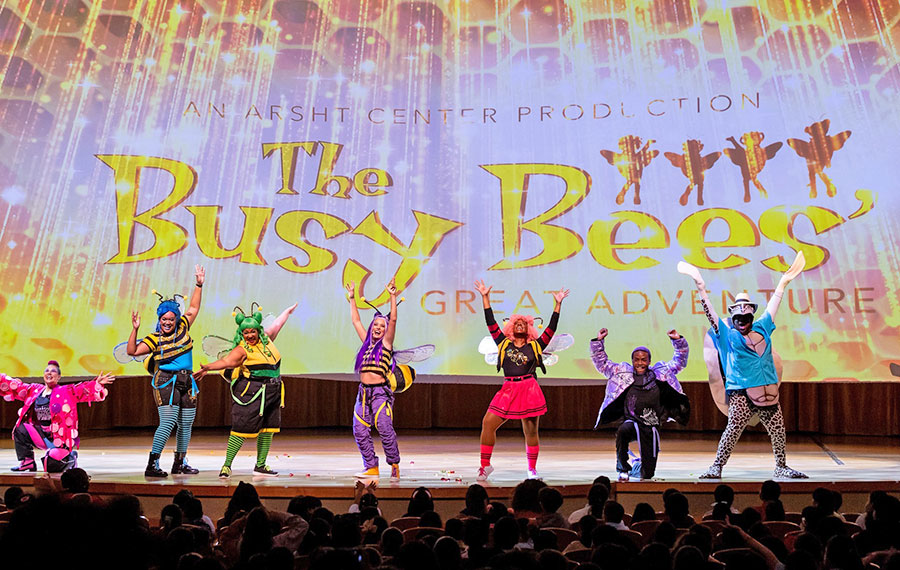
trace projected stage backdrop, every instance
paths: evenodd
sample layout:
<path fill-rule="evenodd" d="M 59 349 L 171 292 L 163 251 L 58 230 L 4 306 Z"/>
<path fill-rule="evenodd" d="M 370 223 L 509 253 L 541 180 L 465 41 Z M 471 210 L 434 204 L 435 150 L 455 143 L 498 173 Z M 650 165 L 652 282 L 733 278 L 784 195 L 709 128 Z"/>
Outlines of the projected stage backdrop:
<path fill-rule="evenodd" d="M 156 289 L 166 294 L 192 292 L 194 263 L 205 264 L 209 276 L 194 336 L 233 334 L 232 308 L 258 301 L 270 313 L 299 300 L 300 307 L 278 340 L 289 374 L 350 372 L 358 342 L 351 326 L 343 284 L 361 281 L 366 298 L 384 304 L 384 286 L 393 276 L 403 295 L 396 346 L 437 345 L 436 355 L 417 367 L 429 374 L 492 375 L 476 347 L 486 331 L 473 279 L 494 284 L 494 305 L 500 317 L 516 312 L 549 317 L 553 302 L 548 290 L 568 287 L 560 328 L 577 338 L 549 375 L 595 379 L 586 344 L 602 325 L 612 330 L 608 344 L 613 359 L 626 360 L 634 344 L 649 344 L 657 358 L 672 354 L 665 331 L 677 327 L 693 344 L 687 379 L 705 379 L 700 344 L 706 326 L 690 279 L 674 271 L 681 258 L 701 268 L 721 312 L 734 294 L 746 289 L 762 306 L 797 250 L 806 253 L 808 269 L 793 282 L 777 320 L 776 346 L 785 358 L 785 378 L 797 380 L 886 379 L 889 361 L 900 359 L 897 168 L 900 8 L 896 1 L 854 0 L 618 0 L 422 1 L 8 0 L 0 4 L 0 268 L 0 371 L 37 376 L 50 356 L 71 376 L 101 371 L 141 374 L 140 365 L 115 363 L 111 348 L 129 335 L 131 308 L 141 310 L 145 335 L 155 322 Z"/>

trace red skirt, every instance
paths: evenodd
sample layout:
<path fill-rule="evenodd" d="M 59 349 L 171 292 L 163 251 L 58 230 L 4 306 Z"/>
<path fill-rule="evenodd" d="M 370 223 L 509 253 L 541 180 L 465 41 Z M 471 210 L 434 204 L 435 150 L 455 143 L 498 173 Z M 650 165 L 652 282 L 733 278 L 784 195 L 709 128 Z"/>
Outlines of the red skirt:
<path fill-rule="evenodd" d="M 532 378 L 520 381 L 505 381 L 502 387 L 495 395 L 489 405 L 489 411 L 502 418 L 509 419 L 517 419 L 540 416 L 545 414 L 547 410 L 546 400 L 536 379 Z"/>

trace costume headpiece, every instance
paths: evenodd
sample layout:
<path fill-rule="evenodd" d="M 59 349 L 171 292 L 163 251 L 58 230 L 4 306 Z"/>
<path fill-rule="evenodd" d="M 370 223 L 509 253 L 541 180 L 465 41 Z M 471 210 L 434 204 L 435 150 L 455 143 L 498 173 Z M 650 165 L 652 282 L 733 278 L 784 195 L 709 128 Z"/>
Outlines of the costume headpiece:
<path fill-rule="evenodd" d="M 540 316 L 536 317 L 517 314 L 514 314 L 504 320 L 504 324 L 502 331 L 505 336 L 510 339 L 514 337 L 513 331 L 515 323 L 520 320 L 525 321 L 527 328 L 527 341 L 530 342 L 537 339 L 540 335 L 536 329 L 543 327 L 543 320 Z M 535 321 L 540 321 L 538 325 L 535 325 Z"/>
<path fill-rule="evenodd" d="M 269 339 L 262 326 L 263 316 L 260 310 L 261 308 L 255 300 L 251 305 L 250 315 L 247 315 L 241 307 L 236 305 L 232 314 L 238 326 L 233 339 L 233 345 L 236 346 L 243 340 L 243 331 L 249 329 L 256 329 L 259 333 L 260 342 L 264 345 L 269 344 Z"/>
<path fill-rule="evenodd" d="M 156 311 L 159 320 L 166 312 L 171 312 L 175 315 L 176 321 L 180 319 L 182 315 L 180 299 L 185 299 L 181 294 L 174 294 L 171 298 L 167 299 L 155 289 L 151 292 L 159 298 L 159 304 Z M 160 332 L 159 324 L 157 321 L 156 332 Z"/>
<path fill-rule="evenodd" d="M 727 307 L 729 315 L 748 314 L 754 314 L 759 306 L 755 303 L 751 302 L 748 294 L 742 292 L 737 295 L 733 304 L 732 304 Z"/>

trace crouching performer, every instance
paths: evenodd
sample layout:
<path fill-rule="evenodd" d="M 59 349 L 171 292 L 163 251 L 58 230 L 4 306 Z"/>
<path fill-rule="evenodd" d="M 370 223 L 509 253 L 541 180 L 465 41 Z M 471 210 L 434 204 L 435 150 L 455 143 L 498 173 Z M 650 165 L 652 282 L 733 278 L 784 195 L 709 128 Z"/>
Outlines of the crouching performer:
<path fill-rule="evenodd" d="M 113 383 L 115 378 L 108 374 L 101 374 L 93 380 L 72 384 L 60 385 L 61 371 L 57 361 L 51 359 L 44 370 L 44 383 L 27 383 L 0 373 L 0 397 L 7 401 L 18 400 L 24 402 L 12 433 L 17 457 L 20 463 L 11 470 L 15 472 L 35 472 L 37 468 L 34 456 L 34 448 L 48 451 L 42 459 L 44 470 L 51 473 L 64 471 L 77 466 L 77 450 L 80 445 L 77 404 L 103 401 L 108 393 L 106 386 Z"/>
<path fill-rule="evenodd" d="M 689 350 L 687 341 L 673 329 L 667 333 L 675 349 L 673 359 L 667 362 L 658 362 L 651 367 L 651 354 L 648 348 L 640 346 L 632 350 L 632 362 L 614 363 L 609 360 L 603 344 L 608 332 L 604 327 L 590 343 L 591 356 L 596 369 L 608 378 L 604 400 L 599 411 L 595 429 L 601 424 L 623 420 L 616 433 L 617 470 L 620 480 L 626 481 L 630 478 L 651 479 L 655 473 L 659 450 L 659 429 L 664 421 L 676 421 L 683 425 L 687 424 L 690 414 L 690 405 L 676 376 L 687 364 Z M 637 440 L 640 459 L 635 461 L 633 466 L 629 464 L 629 443 Z"/>

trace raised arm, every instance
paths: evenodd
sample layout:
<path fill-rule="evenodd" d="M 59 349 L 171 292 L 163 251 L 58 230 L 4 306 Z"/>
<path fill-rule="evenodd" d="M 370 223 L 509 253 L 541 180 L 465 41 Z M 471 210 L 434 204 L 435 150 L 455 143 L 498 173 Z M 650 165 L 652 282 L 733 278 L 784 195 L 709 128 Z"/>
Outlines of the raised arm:
<path fill-rule="evenodd" d="M 137 344 L 137 335 L 141 321 L 139 313 L 136 311 L 132 311 L 132 322 L 133 328 L 127 342 L 126 353 L 130 356 L 140 356 L 148 354 L 151 352 L 151 348 L 145 343 Z"/>
<path fill-rule="evenodd" d="M 553 296 L 555 300 L 555 306 L 549 322 L 541 335 L 537 340 L 542 349 L 546 348 L 555 333 L 557 329 L 562 300 L 569 295 L 569 289 L 561 289 L 553 293 Z"/>
<path fill-rule="evenodd" d="M 597 338 L 590 340 L 590 346 L 591 358 L 596 370 L 607 378 L 611 378 L 617 371 L 619 364 L 614 362 L 610 362 L 607 354 L 605 350 L 605 339 L 608 334 L 608 329 L 602 328 L 598 331 Z"/>
<path fill-rule="evenodd" d="M 108 394 L 106 386 L 111 384 L 116 380 L 114 375 L 106 373 L 102 373 L 93 380 L 86 381 L 75 384 L 69 384 L 72 393 L 77 402 L 88 402 L 103 401 Z"/>
<path fill-rule="evenodd" d="M 687 364 L 689 352 L 688 344 L 685 338 L 672 328 L 667 334 L 671 340 L 674 348 L 674 354 L 672 359 L 664 364 L 670 373 L 676 374 L 685 368 Z"/>
<path fill-rule="evenodd" d="M 693 279 L 698 290 L 703 308 L 707 318 L 716 334 L 718 334 L 718 325 L 720 318 L 715 311 L 705 288 L 705 283 L 697 268 L 681 260 L 677 266 L 677 270 L 681 273 L 687 275 Z"/>
<path fill-rule="evenodd" d="M 775 290 L 766 307 L 766 311 L 774 320 L 785 290 L 790 281 L 802 272 L 805 267 L 805 255 L 801 252 L 797 252 L 795 259 L 788 271 L 782 276 Z"/>
<path fill-rule="evenodd" d="M 243 363 L 247 356 L 245 351 L 242 347 L 238 346 L 229 352 L 229 354 L 219 360 L 201 366 L 200 370 L 194 373 L 193 377 L 198 380 L 203 378 L 209 371 L 237 368 Z"/>
<path fill-rule="evenodd" d="M 274 340 L 277 336 L 289 317 L 299 304 L 296 303 L 287 308 L 265 329 L 265 333 L 270 339 Z"/>
<path fill-rule="evenodd" d="M 8 376 L 0 372 L 0 398 L 6 401 L 15 401 L 13 400 L 25 401 L 30 394 L 27 389 L 23 390 L 22 387 L 27 388 L 33 385 L 24 382 L 20 379 Z M 34 386 L 44 386 L 40 384 L 34 384 Z"/>
<path fill-rule="evenodd" d="M 489 296 L 492 286 L 486 286 L 483 280 L 476 280 L 474 284 L 476 290 L 481 294 L 486 324 L 490 334 L 495 343 L 499 345 L 506 337 L 502 332 L 496 321 L 490 304 L 490 300 Z"/>
<path fill-rule="evenodd" d="M 386 288 L 390 296 L 390 311 L 387 329 L 386 329 L 383 341 L 383 346 L 388 349 L 392 349 L 393 342 L 395 337 L 396 329 L 398 307 L 397 298 L 397 290 L 393 277 Z"/>
<path fill-rule="evenodd" d="M 200 265 L 195 265 L 195 288 L 192 294 L 188 308 L 185 315 L 190 325 L 193 325 L 200 308 L 202 293 L 202 289 L 205 279 L 205 269 Z"/>
<path fill-rule="evenodd" d="M 361 341 L 365 341 L 366 335 L 366 328 L 362 324 L 357 306 L 356 289 L 355 283 L 351 282 L 346 286 L 348 293 L 348 298 L 351 310 L 351 317 L 353 325 Z"/>

